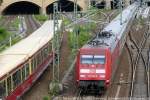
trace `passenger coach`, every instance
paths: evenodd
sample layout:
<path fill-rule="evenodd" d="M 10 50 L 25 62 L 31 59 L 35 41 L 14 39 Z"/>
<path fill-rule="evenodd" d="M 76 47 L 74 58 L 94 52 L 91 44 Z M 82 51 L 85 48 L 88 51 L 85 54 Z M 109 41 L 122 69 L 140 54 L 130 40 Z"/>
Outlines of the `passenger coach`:
<path fill-rule="evenodd" d="M 0 54 L 0 99 L 15 100 L 19 98 L 30 88 L 37 79 L 43 72 L 48 66 L 52 61 L 51 41 L 53 37 L 53 21 L 47 21 L 36 31 L 32 34 L 15 45 L 9 48 Z M 61 22 L 62 21 L 59 21 L 59 27 Z"/>

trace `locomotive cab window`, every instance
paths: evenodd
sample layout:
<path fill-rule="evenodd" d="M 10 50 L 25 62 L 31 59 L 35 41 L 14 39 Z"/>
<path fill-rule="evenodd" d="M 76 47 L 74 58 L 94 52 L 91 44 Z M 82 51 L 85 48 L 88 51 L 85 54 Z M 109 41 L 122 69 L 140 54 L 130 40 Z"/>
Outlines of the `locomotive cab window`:
<path fill-rule="evenodd" d="M 105 56 L 97 55 L 95 55 L 93 61 L 94 64 L 105 64 Z"/>
<path fill-rule="evenodd" d="M 82 55 L 81 58 L 81 63 L 84 64 L 105 64 L 105 56 L 103 55 Z"/>
<path fill-rule="evenodd" d="M 91 55 L 82 55 L 81 58 L 81 63 L 84 64 L 92 64 L 93 62 L 93 56 Z"/>

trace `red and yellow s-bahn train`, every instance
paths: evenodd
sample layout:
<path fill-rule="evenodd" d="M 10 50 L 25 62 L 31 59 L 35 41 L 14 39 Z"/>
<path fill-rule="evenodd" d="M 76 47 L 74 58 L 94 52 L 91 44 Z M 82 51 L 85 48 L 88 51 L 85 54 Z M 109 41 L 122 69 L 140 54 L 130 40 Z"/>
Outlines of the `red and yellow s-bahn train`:
<path fill-rule="evenodd" d="M 121 53 L 123 48 L 126 41 L 127 34 L 132 23 L 132 22 L 136 15 L 136 11 L 138 7 L 138 5 L 137 3 L 133 3 L 133 4 L 129 6 L 122 11 L 122 15 L 120 13 L 116 18 L 115 18 L 100 32 L 92 39 L 80 49 L 77 55 L 76 66 L 76 78 L 77 86 L 82 89 L 85 90 L 97 90 L 100 92 L 105 90 L 109 85 L 117 68 L 117 64 L 116 63 L 119 59 L 119 57 Z M 121 15 L 122 16 L 122 20 L 121 17 Z"/>
<path fill-rule="evenodd" d="M 0 100 L 15 100 L 20 98 L 33 84 L 48 66 L 52 61 L 52 58 L 51 41 L 53 37 L 53 21 L 46 21 L 41 27 L 29 36 L 26 38 L 22 40 L 13 46 L 9 48 L 0 54 Z M 59 27 L 61 23 L 61 21 L 60 20 L 59 23 Z"/>

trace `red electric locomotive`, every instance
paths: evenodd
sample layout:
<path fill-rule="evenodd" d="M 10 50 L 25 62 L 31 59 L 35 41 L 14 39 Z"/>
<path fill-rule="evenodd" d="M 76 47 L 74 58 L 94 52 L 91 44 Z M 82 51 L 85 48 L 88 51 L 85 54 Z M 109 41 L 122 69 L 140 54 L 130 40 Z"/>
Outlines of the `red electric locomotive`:
<path fill-rule="evenodd" d="M 129 28 L 131 24 L 133 19 L 135 18 L 136 12 L 138 5 L 135 3 L 125 8 L 127 9 L 123 10 L 122 15 L 121 14 L 120 14 L 105 27 L 102 32 L 99 33 L 92 39 L 80 49 L 77 56 L 76 65 L 76 79 L 77 85 L 79 88 L 86 89 L 99 90 L 99 91 L 103 90 L 108 87 L 115 72 L 117 68 L 117 66 L 116 62 L 117 62 L 120 55 L 123 47 L 125 43 L 127 34 L 129 30 Z M 122 20 L 120 20 L 120 17 L 122 16 Z"/>

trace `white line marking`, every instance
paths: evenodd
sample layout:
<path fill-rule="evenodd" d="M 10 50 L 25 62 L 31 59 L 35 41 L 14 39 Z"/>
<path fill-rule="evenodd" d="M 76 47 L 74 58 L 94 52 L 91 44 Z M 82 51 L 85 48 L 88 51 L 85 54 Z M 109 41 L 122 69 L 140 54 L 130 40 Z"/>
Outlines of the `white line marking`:
<path fill-rule="evenodd" d="M 118 98 L 121 87 L 120 84 L 117 89 L 117 92 L 115 96 L 115 100 L 119 99 Z M 122 78 L 124 74 L 122 73 L 121 72 L 120 78 L 120 82 L 122 82 Z"/>
<path fill-rule="evenodd" d="M 118 98 L 121 87 L 120 84 L 117 89 L 117 92 L 115 96 L 115 100 L 119 99 Z"/>
<path fill-rule="evenodd" d="M 121 77 L 123 77 L 123 73 L 121 73 Z"/>

